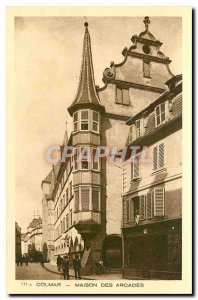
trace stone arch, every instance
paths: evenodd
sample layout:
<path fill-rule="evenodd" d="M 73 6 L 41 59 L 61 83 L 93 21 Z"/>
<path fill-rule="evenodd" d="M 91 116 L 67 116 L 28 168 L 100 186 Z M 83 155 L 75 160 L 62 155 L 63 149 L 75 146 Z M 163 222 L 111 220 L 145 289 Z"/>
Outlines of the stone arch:
<path fill-rule="evenodd" d="M 109 235 L 104 239 L 102 249 L 102 258 L 104 265 L 105 266 L 111 268 L 121 268 L 122 266 L 122 240 L 121 235 L 117 234 L 111 234 L 113 235 Z"/>

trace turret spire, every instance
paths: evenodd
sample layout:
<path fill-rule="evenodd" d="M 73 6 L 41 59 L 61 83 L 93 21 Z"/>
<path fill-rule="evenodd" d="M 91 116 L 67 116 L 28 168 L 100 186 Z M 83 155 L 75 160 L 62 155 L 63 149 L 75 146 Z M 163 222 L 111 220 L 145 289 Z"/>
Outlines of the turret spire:
<path fill-rule="evenodd" d="M 69 113 L 72 115 L 74 111 L 78 109 L 79 106 L 84 105 L 92 105 L 102 107 L 96 91 L 94 76 L 91 47 L 91 42 L 90 35 L 88 29 L 88 24 L 86 21 L 84 24 L 85 28 L 85 32 L 84 36 L 83 47 L 82 61 L 80 75 L 78 88 L 77 93 L 75 99 L 72 104 L 68 109 Z"/>

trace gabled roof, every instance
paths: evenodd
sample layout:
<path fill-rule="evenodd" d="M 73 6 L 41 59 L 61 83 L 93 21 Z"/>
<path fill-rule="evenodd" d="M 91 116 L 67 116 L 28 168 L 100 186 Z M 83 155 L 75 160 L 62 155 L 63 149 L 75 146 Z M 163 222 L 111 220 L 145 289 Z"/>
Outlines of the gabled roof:
<path fill-rule="evenodd" d="M 33 228 L 39 225 L 40 224 L 42 224 L 42 219 L 40 218 L 34 218 L 31 222 L 28 227 L 29 227 Z"/>
<path fill-rule="evenodd" d="M 89 105 L 98 106 L 102 108 L 103 107 L 100 103 L 96 90 L 94 76 L 91 47 L 91 42 L 90 35 L 88 29 L 88 23 L 85 23 L 85 32 L 83 44 L 83 49 L 82 60 L 80 76 L 78 88 L 76 96 L 72 104 L 68 109 L 70 115 L 82 105 Z"/>

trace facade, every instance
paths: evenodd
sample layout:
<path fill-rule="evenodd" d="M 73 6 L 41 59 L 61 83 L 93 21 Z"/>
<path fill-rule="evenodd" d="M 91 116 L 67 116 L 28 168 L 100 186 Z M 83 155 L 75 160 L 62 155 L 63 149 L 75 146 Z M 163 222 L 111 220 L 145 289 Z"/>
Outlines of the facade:
<path fill-rule="evenodd" d="M 27 229 L 26 238 L 27 241 L 26 244 L 28 256 L 33 260 L 37 260 L 36 261 L 40 260 L 40 259 L 42 255 L 42 221 L 41 217 L 37 217 L 35 216 L 29 225 Z"/>
<path fill-rule="evenodd" d="M 28 254 L 28 245 L 27 241 L 28 241 L 27 235 L 26 233 L 22 233 L 21 236 L 21 253 L 23 256 L 27 256 Z"/>
<path fill-rule="evenodd" d="M 128 145 L 133 146 L 141 146 L 139 150 L 131 163 L 126 164 L 126 169 L 127 179 L 125 183 L 126 188 L 123 198 L 123 222 L 124 258 L 124 264 L 123 273 L 125 278 L 132 278 L 137 277 L 147 279 L 181 279 L 182 243 L 182 143 L 182 75 L 174 77 L 167 82 L 167 90 L 151 104 L 130 119 L 127 123 L 130 127 L 128 141 Z M 148 146 L 146 159 L 150 161 L 141 161 L 143 146 Z"/>
<path fill-rule="evenodd" d="M 132 45 L 122 51 L 123 61 L 117 64 L 111 62 L 110 67 L 105 69 L 103 75 L 104 87 L 95 86 L 91 47 L 91 41 L 87 23 L 85 23 L 85 32 L 83 46 L 82 62 L 78 87 L 76 97 L 68 109 L 73 121 L 73 130 L 68 140 L 66 132 L 61 149 L 62 162 L 57 164 L 42 183 L 43 197 L 42 207 L 43 227 L 43 248 L 45 246 L 48 260 L 55 261 L 58 255 L 68 254 L 71 259 L 77 254 L 80 256 L 83 274 L 96 273 L 96 263 L 102 260 L 105 268 L 110 269 L 121 269 L 123 265 L 123 254 L 127 255 L 127 251 L 122 242 L 121 229 L 125 240 L 125 233 L 126 221 L 122 217 L 128 213 L 125 195 L 131 194 L 131 189 L 124 189 L 124 206 L 122 206 L 122 169 L 115 162 L 105 158 L 95 158 L 96 146 L 104 147 L 108 146 L 115 157 L 119 155 L 118 151 L 122 149 L 125 145 L 130 146 L 130 142 L 128 138 L 129 127 L 134 117 L 150 106 L 167 91 L 167 85 L 174 77 L 169 68 L 170 60 L 160 50 L 162 43 L 155 39 L 148 29 L 149 20 L 146 16 L 144 20 L 145 30 L 137 36 L 131 37 Z M 68 157 L 63 150 L 65 146 L 75 147 L 76 151 L 72 158 Z M 89 147 L 91 160 L 86 159 L 87 147 Z"/>
<path fill-rule="evenodd" d="M 18 224 L 19 223 L 15 222 L 15 258 L 17 262 L 20 259 L 21 255 L 21 229 Z"/>

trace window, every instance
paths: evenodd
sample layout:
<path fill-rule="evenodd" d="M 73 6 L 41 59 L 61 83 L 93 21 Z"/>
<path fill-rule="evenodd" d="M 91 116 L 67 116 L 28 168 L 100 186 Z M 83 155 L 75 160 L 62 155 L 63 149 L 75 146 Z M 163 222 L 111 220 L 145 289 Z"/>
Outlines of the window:
<path fill-rule="evenodd" d="M 81 113 L 81 130 L 86 131 L 89 129 L 88 122 L 89 124 L 89 120 L 88 113 L 90 111 L 86 110 L 82 110 Z"/>
<path fill-rule="evenodd" d="M 99 116 L 98 112 L 93 111 L 93 118 L 92 129 L 93 131 L 98 132 L 99 130 Z"/>
<path fill-rule="evenodd" d="M 90 192 L 90 187 L 89 187 L 83 186 L 85 187 L 81 187 L 81 199 L 82 207 L 82 211 L 88 211 L 89 209 Z"/>
<path fill-rule="evenodd" d="M 129 143 L 133 141 L 133 126 L 132 124 L 129 128 Z"/>
<path fill-rule="evenodd" d="M 151 77 L 150 72 L 150 62 L 144 61 L 143 64 L 143 76 L 149 78 Z"/>
<path fill-rule="evenodd" d="M 75 133 L 78 129 L 78 112 L 75 112 L 73 116 L 74 127 L 74 131 Z"/>
<path fill-rule="evenodd" d="M 134 158 L 134 160 L 131 164 L 131 178 L 134 179 L 140 178 L 140 165 L 139 160 L 138 158 Z"/>
<path fill-rule="evenodd" d="M 164 207 L 165 189 L 161 187 L 156 187 L 158 188 L 154 188 L 153 196 L 154 200 L 154 216 L 164 216 Z"/>
<path fill-rule="evenodd" d="M 164 168 L 164 143 L 160 144 L 159 146 L 155 146 L 153 150 L 153 169 L 154 171 L 159 170 L 163 168 Z"/>
<path fill-rule="evenodd" d="M 69 227 L 69 214 L 67 214 L 66 217 L 66 231 Z"/>
<path fill-rule="evenodd" d="M 99 188 L 95 187 L 92 187 L 92 205 L 93 211 L 97 211 L 101 210 L 99 209 L 100 201 L 100 192 Z"/>
<path fill-rule="evenodd" d="M 116 87 L 116 103 L 126 105 L 130 105 L 130 100 L 129 91 L 128 89 L 124 89 L 119 87 Z"/>
<path fill-rule="evenodd" d="M 141 120 L 139 119 L 140 120 L 136 120 L 136 139 L 140 137 L 141 135 Z"/>
<path fill-rule="evenodd" d="M 77 159 L 78 153 L 78 149 L 77 147 L 74 155 L 74 170 L 77 170 L 78 168 L 78 163 Z"/>
<path fill-rule="evenodd" d="M 97 149 L 95 148 L 93 148 L 93 166 L 92 166 L 94 170 L 99 170 L 99 158 L 95 156 L 97 156 Z"/>
<path fill-rule="evenodd" d="M 155 110 L 155 114 L 156 126 L 158 126 L 163 123 L 164 123 L 165 119 L 165 103 L 162 103 L 156 107 Z"/>
<path fill-rule="evenodd" d="M 72 196 L 72 180 L 70 183 L 70 199 Z"/>
<path fill-rule="evenodd" d="M 74 192 L 75 198 L 75 211 L 79 211 L 79 188 L 76 188 Z"/>

